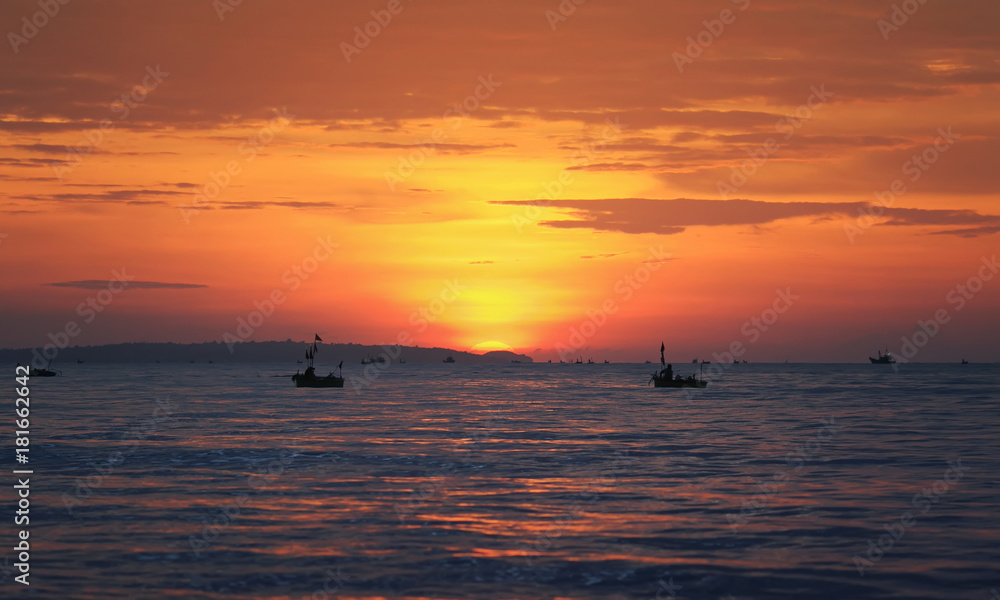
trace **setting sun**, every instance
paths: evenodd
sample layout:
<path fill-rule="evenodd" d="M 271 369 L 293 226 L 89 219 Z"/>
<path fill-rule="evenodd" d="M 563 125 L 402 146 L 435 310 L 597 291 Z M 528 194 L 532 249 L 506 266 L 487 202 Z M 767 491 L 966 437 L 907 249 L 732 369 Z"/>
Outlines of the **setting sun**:
<path fill-rule="evenodd" d="M 470 352 L 479 353 L 483 353 L 495 351 L 513 351 L 514 348 L 504 343 L 497 341 L 486 341 L 475 345 L 470 348 Z"/>

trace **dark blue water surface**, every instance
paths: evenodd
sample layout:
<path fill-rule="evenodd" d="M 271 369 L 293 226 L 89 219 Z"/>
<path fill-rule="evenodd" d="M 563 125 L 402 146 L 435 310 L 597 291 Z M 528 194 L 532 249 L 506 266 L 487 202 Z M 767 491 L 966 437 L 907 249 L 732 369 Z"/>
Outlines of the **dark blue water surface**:
<path fill-rule="evenodd" d="M 878 365 L 739 365 L 727 367 L 701 392 L 646 387 L 653 365 L 393 365 L 363 389 L 295 390 L 281 365 L 80 365 L 66 366 L 63 377 L 31 380 L 31 587 L 13 583 L 14 548 L 13 425 L 4 439 L 3 534 L 3 597 L 100 598 L 430 598 L 955 599 L 990 600 L 1000 581 L 1000 365 Z"/>

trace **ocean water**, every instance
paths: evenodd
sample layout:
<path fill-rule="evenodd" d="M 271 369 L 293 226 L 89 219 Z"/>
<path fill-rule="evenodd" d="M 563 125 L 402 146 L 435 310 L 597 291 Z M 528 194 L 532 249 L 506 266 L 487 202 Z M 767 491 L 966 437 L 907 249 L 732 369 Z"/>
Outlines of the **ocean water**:
<path fill-rule="evenodd" d="M 652 365 L 394 365 L 363 389 L 298 390 L 288 380 L 289 365 L 66 365 L 63 378 L 31 379 L 31 448 L 31 525 L 31 588 L 12 583 L 15 497 L 10 483 L 3 486 L 3 597 L 89 598 L 428 598 L 956 599 L 991 600 L 1000 582 L 1000 368 L 996 365 L 872 365 L 730 365 L 703 391 L 647 388 Z M 12 435 L 3 454 L 7 482 L 12 481 Z M 360 376 L 361 366 L 350 365 L 345 374 Z"/>

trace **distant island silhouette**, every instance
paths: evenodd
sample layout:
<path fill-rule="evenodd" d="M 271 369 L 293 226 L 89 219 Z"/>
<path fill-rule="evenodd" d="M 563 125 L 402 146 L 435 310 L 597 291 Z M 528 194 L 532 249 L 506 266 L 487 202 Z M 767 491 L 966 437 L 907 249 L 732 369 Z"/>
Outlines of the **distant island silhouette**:
<path fill-rule="evenodd" d="M 73 346 L 60 350 L 53 361 L 54 365 L 75 363 L 79 361 L 86 363 L 189 363 L 193 361 L 197 363 L 261 363 L 266 362 L 295 364 L 297 360 L 303 360 L 306 346 L 312 341 L 283 341 L 243 342 L 232 345 L 232 352 L 224 342 L 210 342 L 186 344 L 170 343 L 126 343 L 92 346 Z M 397 365 L 401 360 L 407 363 L 441 363 L 451 355 L 457 364 L 490 364 L 509 363 L 513 360 L 532 363 L 532 357 L 507 351 L 496 351 L 480 354 L 446 348 L 429 348 L 404 346 L 325 343 L 321 347 L 322 363 L 335 364 L 342 360 L 345 365 L 361 365 L 361 361 L 384 356 L 386 361 Z M 36 348 L 0 349 L 0 362 L 29 364 L 40 350 Z"/>

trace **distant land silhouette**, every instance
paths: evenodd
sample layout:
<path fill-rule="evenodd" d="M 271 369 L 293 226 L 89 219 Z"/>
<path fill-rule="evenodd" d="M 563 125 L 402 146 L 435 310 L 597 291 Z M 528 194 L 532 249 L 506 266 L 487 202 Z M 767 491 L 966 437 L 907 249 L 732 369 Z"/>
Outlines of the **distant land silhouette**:
<path fill-rule="evenodd" d="M 239 363 L 270 362 L 295 364 L 297 360 L 304 360 L 306 347 L 310 342 L 283 341 L 247 342 L 233 344 L 233 353 L 223 342 L 211 342 L 188 344 L 166 343 L 127 343 L 93 346 L 75 346 L 61 349 L 53 361 L 53 367 L 79 361 L 101 363 L 184 363 L 190 362 Z M 345 365 L 358 364 L 364 359 L 386 356 L 386 361 L 399 364 L 400 358 L 408 363 L 440 363 L 450 356 L 459 364 L 510 363 L 513 359 L 530 364 L 532 357 L 507 351 L 489 352 L 481 355 L 447 348 L 431 348 L 350 344 L 324 344 L 320 345 L 316 363 L 327 365 L 344 361 Z M 40 348 L 23 348 L 19 349 L 0 349 L 0 362 L 27 364 L 40 359 Z"/>

